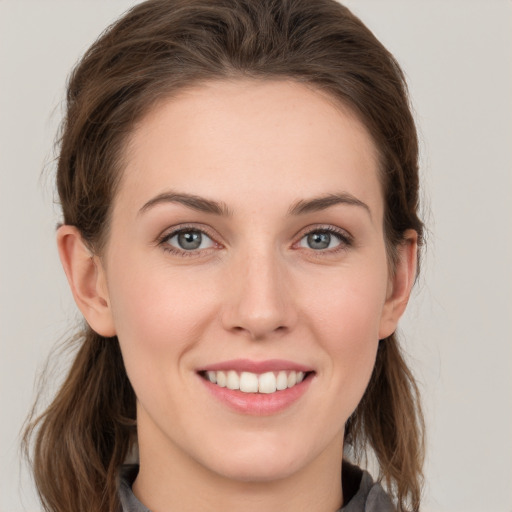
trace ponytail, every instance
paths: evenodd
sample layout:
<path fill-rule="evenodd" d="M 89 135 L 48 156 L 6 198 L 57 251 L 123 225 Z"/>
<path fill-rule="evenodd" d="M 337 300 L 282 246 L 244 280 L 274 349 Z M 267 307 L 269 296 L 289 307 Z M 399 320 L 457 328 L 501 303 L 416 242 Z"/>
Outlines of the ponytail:
<path fill-rule="evenodd" d="M 352 448 L 357 459 L 367 452 L 368 445 L 372 448 L 380 468 L 380 476 L 393 496 L 397 498 L 398 512 L 411 510 L 415 512 L 419 510 L 423 477 L 422 469 L 424 456 L 424 421 L 419 398 L 419 390 L 412 374 L 403 357 L 395 333 L 389 337 L 380 341 L 375 366 L 369 384 L 361 402 L 346 425 L 345 442 Z"/>
<path fill-rule="evenodd" d="M 135 396 L 126 374 L 117 338 L 104 338 L 87 327 L 80 348 L 63 384 L 58 393 L 46 411 L 28 425 L 23 436 L 23 444 L 33 466 L 34 476 L 38 492 L 46 512 L 117 512 L 119 507 L 117 493 L 117 478 L 119 466 L 123 463 L 135 437 Z M 33 438 L 33 451 L 29 446 Z"/>

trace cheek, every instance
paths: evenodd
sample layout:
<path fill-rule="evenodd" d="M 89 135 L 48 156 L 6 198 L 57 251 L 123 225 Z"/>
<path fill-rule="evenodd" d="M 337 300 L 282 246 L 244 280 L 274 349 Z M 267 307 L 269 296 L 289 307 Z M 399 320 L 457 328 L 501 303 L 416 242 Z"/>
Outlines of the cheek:
<path fill-rule="evenodd" d="M 325 332 L 326 338 L 333 341 L 337 338 L 348 343 L 357 343 L 357 340 L 378 338 L 379 327 L 386 297 L 387 281 L 387 270 L 380 265 L 375 268 L 363 267 L 362 271 L 352 268 L 347 268 L 340 271 L 332 272 L 328 279 L 324 279 L 325 285 L 319 286 L 313 282 L 302 290 L 304 312 L 315 326 Z M 339 345 L 335 344 L 333 348 Z"/>
<path fill-rule="evenodd" d="M 387 281 L 387 268 L 377 265 L 369 271 L 360 272 L 348 269 L 329 280 L 330 286 L 322 292 L 316 290 L 314 294 L 310 294 L 310 300 L 304 311 L 316 339 L 327 358 L 326 370 L 329 380 L 346 402 L 345 409 L 351 412 L 357 406 L 372 373 L 379 341 L 379 327 L 385 301 Z"/>
<path fill-rule="evenodd" d="M 140 404 L 153 420 L 161 423 L 161 429 L 166 430 L 165 417 L 175 417 L 175 410 L 186 411 L 192 406 L 185 393 L 176 393 L 171 390 L 185 389 L 190 378 L 187 374 L 190 369 L 189 356 L 201 341 L 201 334 L 215 316 L 212 293 L 197 293 L 200 279 L 184 277 L 182 272 L 171 271 L 168 266 L 152 266 L 142 261 L 124 261 L 111 273 L 110 296 L 115 325 L 127 374 Z"/>
<path fill-rule="evenodd" d="M 133 358 L 135 363 L 142 361 L 156 369 L 165 364 L 175 366 L 181 356 L 195 344 L 204 325 L 212 315 L 212 296 L 207 293 L 197 293 L 199 283 L 193 278 L 187 278 L 182 272 L 170 269 L 169 266 L 149 265 L 142 259 L 123 260 L 117 259 L 122 262 L 111 273 L 109 284 L 109 292 L 115 327 L 128 368 Z"/>

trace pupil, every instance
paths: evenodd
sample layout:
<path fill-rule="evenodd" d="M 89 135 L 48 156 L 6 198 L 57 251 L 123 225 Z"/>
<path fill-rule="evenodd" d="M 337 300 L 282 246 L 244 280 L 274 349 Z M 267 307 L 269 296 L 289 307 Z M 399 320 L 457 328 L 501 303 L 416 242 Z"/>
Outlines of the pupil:
<path fill-rule="evenodd" d="M 182 249 L 191 250 L 196 249 L 200 247 L 202 241 L 202 237 L 200 232 L 194 231 L 187 232 L 183 232 L 178 235 L 178 243 Z"/>
<path fill-rule="evenodd" d="M 312 233 L 308 235 L 308 244 L 310 248 L 315 249 L 324 249 L 329 247 L 331 236 L 329 233 L 322 233 L 318 232 L 316 233 Z"/>

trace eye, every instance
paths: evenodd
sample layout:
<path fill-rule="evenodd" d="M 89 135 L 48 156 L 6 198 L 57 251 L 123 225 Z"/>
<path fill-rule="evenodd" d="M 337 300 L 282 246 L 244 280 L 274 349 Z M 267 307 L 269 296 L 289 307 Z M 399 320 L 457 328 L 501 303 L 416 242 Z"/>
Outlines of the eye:
<path fill-rule="evenodd" d="M 172 233 L 164 238 L 161 242 L 167 245 L 175 250 L 188 252 L 206 249 L 214 246 L 215 242 L 204 232 L 196 229 L 182 229 Z"/>
<path fill-rule="evenodd" d="M 299 246 L 305 248 L 320 251 L 332 249 L 335 249 L 341 246 L 346 246 L 350 245 L 350 241 L 347 236 L 332 229 L 319 229 L 317 230 L 311 231 L 303 236 L 299 242 Z"/>

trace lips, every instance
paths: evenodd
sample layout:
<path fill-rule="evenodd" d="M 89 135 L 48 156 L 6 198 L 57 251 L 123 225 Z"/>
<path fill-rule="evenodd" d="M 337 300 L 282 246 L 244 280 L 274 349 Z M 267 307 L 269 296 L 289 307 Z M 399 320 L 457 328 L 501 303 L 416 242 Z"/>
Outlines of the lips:
<path fill-rule="evenodd" d="M 280 411 L 293 403 L 308 389 L 311 378 L 315 373 L 312 368 L 286 360 L 269 360 L 260 362 L 248 360 L 231 360 L 201 368 L 197 372 L 209 391 L 224 403 L 238 411 L 249 414 L 270 414 Z"/>
<path fill-rule="evenodd" d="M 239 390 L 245 393 L 263 393 L 267 394 L 291 388 L 303 381 L 306 373 L 301 371 L 291 371 L 267 372 L 260 374 L 245 371 L 240 373 L 234 370 L 226 371 L 208 371 L 203 373 L 204 377 L 214 384 L 220 387 L 225 387 L 232 390 Z"/>
<path fill-rule="evenodd" d="M 246 359 L 234 359 L 198 368 L 198 372 L 215 371 L 226 371 L 233 370 L 239 373 L 244 372 L 250 372 L 260 374 L 268 372 L 291 371 L 301 371 L 305 373 L 313 371 L 313 368 L 306 365 L 283 359 L 274 359 L 262 361 L 257 361 Z"/>

